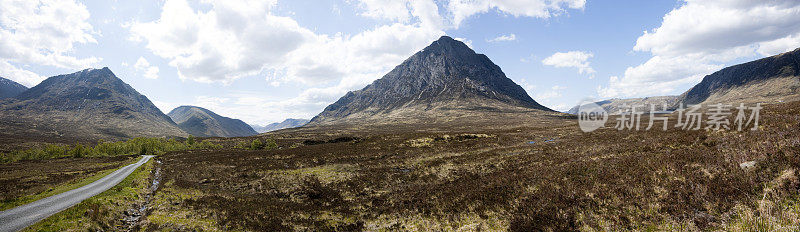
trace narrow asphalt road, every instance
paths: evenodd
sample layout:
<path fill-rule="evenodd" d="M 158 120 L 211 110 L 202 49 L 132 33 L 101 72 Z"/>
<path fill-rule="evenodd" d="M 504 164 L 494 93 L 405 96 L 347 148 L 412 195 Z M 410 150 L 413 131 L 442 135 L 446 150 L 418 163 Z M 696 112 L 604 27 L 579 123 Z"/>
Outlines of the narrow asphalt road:
<path fill-rule="evenodd" d="M 19 231 L 39 221 L 79 203 L 84 200 L 103 192 L 113 187 L 118 184 L 136 169 L 154 156 L 143 156 L 138 162 L 126 166 L 117 170 L 110 174 L 105 176 L 98 180 L 82 187 L 49 197 L 24 205 L 11 209 L 0 212 L 0 232 L 15 231 Z"/>

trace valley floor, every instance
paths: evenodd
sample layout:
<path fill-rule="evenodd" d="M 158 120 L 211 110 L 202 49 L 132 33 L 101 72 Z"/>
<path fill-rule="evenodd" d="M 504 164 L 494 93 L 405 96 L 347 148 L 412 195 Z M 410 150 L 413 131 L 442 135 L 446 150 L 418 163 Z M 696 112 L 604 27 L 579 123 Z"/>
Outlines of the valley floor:
<path fill-rule="evenodd" d="M 251 151 L 238 149 L 176 152 L 159 157 L 164 166 L 162 187 L 156 194 L 150 214 L 143 223 L 146 229 L 279 231 L 292 230 L 446 231 L 503 230 L 523 231 L 714 230 L 799 230 L 800 204 L 798 200 L 800 158 L 800 102 L 768 106 L 762 113 L 760 130 L 739 132 L 689 131 L 678 130 L 624 131 L 608 128 L 590 133 L 579 132 L 575 119 L 553 119 L 537 122 L 524 118 L 508 120 L 506 124 L 463 124 L 450 128 L 393 127 L 351 130 L 344 128 L 319 131 L 308 129 L 287 130 L 262 136 L 276 139 L 280 149 Z"/>
<path fill-rule="evenodd" d="M 553 116 L 509 118 L 503 121 L 469 122 L 420 128 L 415 126 L 331 128 L 302 128 L 263 134 L 259 137 L 204 140 L 225 148 L 169 152 L 156 158 L 160 163 L 158 189 L 149 201 L 142 200 L 150 195 L 145 191 L 156 176 L 152 162 L 134 179 L 103 198 L 92 198 L 89 205 L 75 207 L 46 222 L 64 229 L 114 228 L 132 206 L 143 208 L 146 215 L 136 221 L 135 230 L 222 231 L 398 231 L 475 231 L 479 230 L 546 231 L 631 231 L 652 230 L 797 231 L 800 221 L 800 110 L 800 101 L 766 106 L 762 111 L 759 131 L 686 131 L 673 128 L 669 130 L 630 131 L 607 128 L 590 133 L 580 132 L 574 118 Z M 252 146 L 255 139 L 268 143 L 273 138 L 277 146 Z M 57 220 L 88 220 L 94 224 L 66 223 Z"/>

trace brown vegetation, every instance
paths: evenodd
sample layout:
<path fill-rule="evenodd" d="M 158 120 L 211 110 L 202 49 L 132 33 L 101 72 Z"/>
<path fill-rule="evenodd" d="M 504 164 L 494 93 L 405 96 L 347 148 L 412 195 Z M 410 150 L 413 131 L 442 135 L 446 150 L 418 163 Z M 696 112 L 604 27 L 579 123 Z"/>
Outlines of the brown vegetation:
<path fill-rule="evenodd" d="M 792 215 L 792 197 L 798 194 L 796 170 L 800 170 L 800 102 L 768 106 L 762 113 L 760 130 L 739 132 L 689 131 L 619 131 L 609 128 L 590 133 L 579 132 L 574 119 L 552 117 L 512 118 L 437 125 L 426 128 L 414 126 L 329 128 L 301 128 L 263 135 L 275 139 L 279 148 L 270 150 L 228 149 L 224 150 L 175 152 L 159 157 L 164 163 L 164 180 L 147 228 L 243 230 L 465 230 L 492 229 L 521 231 L 606 230 L 704 230 L 763 227 L 749 226 L 749 218 L 774 218 L 767 228 L 785 225 L 792 220 L 778 215 Z M 773 210 L 765 212 L 763 205 L 771 205 Z"/>

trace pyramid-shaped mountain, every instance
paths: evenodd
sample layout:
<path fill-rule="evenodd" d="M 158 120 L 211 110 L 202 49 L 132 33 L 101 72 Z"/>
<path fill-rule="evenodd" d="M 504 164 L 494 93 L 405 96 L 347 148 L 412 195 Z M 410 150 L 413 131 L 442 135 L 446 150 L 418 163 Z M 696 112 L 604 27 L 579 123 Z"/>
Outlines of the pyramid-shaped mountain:
<path fill-rule="evenodd" d="M 174 109 L 167 114 L 182 130 L 192 135 L 200 137 L 240 137 L 257 135 L 258 133 L 249 125 L 238 119 L 234 119 L 222 116 L 204 108 L 193 106 L 181 106 Z"/>
<path fill-rule="evenodd" d="M 136 137 L 159 137 L 188 136 L 168 116 L 164 114 L 146 97 L 121 80 L 107 68 L 100 69 L 88 69 L 74 73 L 50 77 L 34 87 L 10 99 L 0 107 L 0 116 L 4 127 L 14 127 L 10 134 L 15 132 L 30 136 L 53 136 L 86 139 L 122 139 Z"/>
<path fill-rule="evenodd" d="M 529 110 L 552 111 L 533 100 L 524 89 L 505 76 L 500 67 L 496 65 L 485 55 L 476 53 L 465 44 L 449 37 L 443 36 L 396 67 L 386 75 L 360 90 L 350 92 L 334 103 L 325 108 L 323 112 L 311 120 L 310 124 L 325 124 L 371 122 L 379 122 L 392 119 L 398 122 L 411 121 L 427 121 L 451 115 L 457 115 L 516 110 Z"/>

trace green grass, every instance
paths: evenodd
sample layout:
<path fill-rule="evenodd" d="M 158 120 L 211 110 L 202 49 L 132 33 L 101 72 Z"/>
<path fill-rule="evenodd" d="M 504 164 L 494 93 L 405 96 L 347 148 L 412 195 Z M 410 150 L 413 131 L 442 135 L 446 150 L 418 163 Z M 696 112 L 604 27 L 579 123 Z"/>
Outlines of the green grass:
<path fill-rule="evenodd" d="M 56 214 L 25 229 L 24 231 L 115 231 L 124 230 L 122 220 L 124 211 L 132 207 L 146 192 L 149 185 L 149 178 L 155 162 L 151 160 L 132 173 L 119 184 L 106 191 L 88 199 L 74 206 Z"/>
<path fill-rule="evenodd" d="M 25 160 L 38 160 L 71 157 L 77 158 L 88 157 L 110 157 L 128 155 L 160 155 L 172 151 L 177 151 L 197 149 L 220 149 L 221 146 L 207 141 L 195 142 L 194 138 L 191 137 L 184 142 L 180 142 L 174 139 L 156 138 L 136 138 L 125 141 L 113 142 L 105 142 L 101 141 L 95 146 L 87 146 L 80 144 L 76 144 L 71 146 L 51 144 L 41 147 L 15 151 L 8 153 L 0 153 L 0 163 L 7 163 Z"/>
<path fill-rule="evenodd" d="M 233 147 L 237 149 L 259 150 L 265 150 L 263 149 L 269 150 L 277 148 L 278 146 L 275 140 L 273 139 L 267 139 L 263 142 L 262 140 L 257 138 L 248 143 L 247 141 L 240 141 Z"/>
<path fill-rule="evenodd" d="M 5 210 L 13 208 L 55 195 L 75 189 L 94 182 L 120 168 L 135 162 L 141 158 L 137 157 L 129 161 L 118 167 L 111 169 L 101 171 L 90 177 L 76 180 L 51 188 L 46 191 L 36 194 L 32 195 L 24 196 L 8 201 L 4 201 L 0 202 L 0 210 Z"/>
<path fill-rule="evenodd" d="M 165 182 L 156 193 L 152 205 L 156 205 L 169 208 L 168 212 L 162 209 L 164 208 L 156 207 L 147 217 L 148 224 L 144 225 L 143 231 L 171 231 L 175 228 L 171 228 L 167 225 L 179 225 L 189 231 L 239 231 L 232 228 L 226 228 L 215 220 L 203 217 L 204 213 L 198 213 L 179 206 L 188 200 L 195 200 L 205 195 L 197 190 L 178 189 L 173 187 L 174 182 Z"/>

